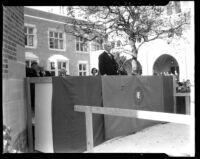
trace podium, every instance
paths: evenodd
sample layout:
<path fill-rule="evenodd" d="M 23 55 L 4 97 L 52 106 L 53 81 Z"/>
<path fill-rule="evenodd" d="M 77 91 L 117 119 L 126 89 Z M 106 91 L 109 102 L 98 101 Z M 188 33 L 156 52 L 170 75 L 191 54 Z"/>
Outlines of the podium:
<path fill-rule="evenodd" d="M 85 117 L 83 113 L 74 111 L 74 105 L 80 105 L 102 107 L 109 107 L 131 109 L 156 111 L 161 112 L 174 112 L 173 95 L 173 78 L 169 76 L 87 76 L 68 76 L 66 77 L 40 77 L 26 78 L 27 101 L 28 115 L 28 129 L 29 151 L 31 152 L 35 150 L 46 153 L 73 153 L 86 151 L 86 132 Z M 106 115 L 94 114 L 93 118 L 94 146 L 98 145 L 111 138 L 122 135 L 126 135 L 140 130 L 147 127 L 152 126 L 158 123 L 154 121 L 148 121 L 136 119 L 127 120 L 123 118 L 107 117 Z M 35 83 L 35 131 L 34 133 L 35 139 L 33 140 L 32 128 L 30 94 L 30 83 Z"/>

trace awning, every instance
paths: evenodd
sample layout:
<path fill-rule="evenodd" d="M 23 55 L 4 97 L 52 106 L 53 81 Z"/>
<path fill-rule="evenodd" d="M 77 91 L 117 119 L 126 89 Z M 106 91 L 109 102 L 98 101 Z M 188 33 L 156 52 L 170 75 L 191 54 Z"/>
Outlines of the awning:
<path fill-rule="evenodd" d="M 54 55 L 48 58 L 50 59 L 47 60 L 51 61 L 55 61 L 60 60 L 66 61 L 70 60 L 66 57 L 62 55 L 61 55 L 58 54 Z"/>
<path fill-rule="evenodd" d="M 34 54 L 30 52 L 25 52 L 25 58 L 28 59 L 37 59 L 38 61 L 39 57 Z"/>

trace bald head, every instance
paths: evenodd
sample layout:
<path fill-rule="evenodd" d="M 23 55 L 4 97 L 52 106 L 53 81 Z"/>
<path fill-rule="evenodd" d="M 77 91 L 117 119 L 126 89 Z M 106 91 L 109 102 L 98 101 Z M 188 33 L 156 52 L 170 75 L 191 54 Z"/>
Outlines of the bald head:
<path fill-rule="evenodd" d="M 109 52 L 110 53 L 111 48 L 112 50 L 112 43 L 110 42 L 106 42 L 108 43 L 104 43 L 104 45 L 103 45 L 105 50 Z"/>

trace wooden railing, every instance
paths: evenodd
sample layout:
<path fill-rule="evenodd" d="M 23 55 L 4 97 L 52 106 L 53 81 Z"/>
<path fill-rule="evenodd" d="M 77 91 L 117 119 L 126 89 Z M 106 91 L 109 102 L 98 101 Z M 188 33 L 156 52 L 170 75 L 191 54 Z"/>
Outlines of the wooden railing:
<path fill-rule="evenodd" d="M 182 124 L 186 124 L 190 125 L 193 123 L 194 119 L 191 115 L 186 115 L 169 113 L 155 112 L 151 111 L 147 111 L 128 109 L 113 108 L 105 107 L 85 106 L 79 105 L 75 105 L 74 108 L 75 111 L 81 112 L 85 112 L 86 122 L 86 131 L 87 147 L 87 151 L 92 152 L 94 144 L 93 139 L 93 132 L 92 117 L 92 113 L 99 114 L 109 115 L 125 117 L 136 118 L 150 120 L 161 121 L 177 123 Z"/>

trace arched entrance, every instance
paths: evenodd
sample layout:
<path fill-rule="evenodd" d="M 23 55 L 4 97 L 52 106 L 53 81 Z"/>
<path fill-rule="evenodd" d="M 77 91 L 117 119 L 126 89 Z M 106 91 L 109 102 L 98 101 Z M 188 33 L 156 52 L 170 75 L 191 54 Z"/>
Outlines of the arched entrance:
<path fill-rule="evenodd" d="M 172 74 L 177 75 L 178 80 L 179 78 L 179 65 L 176 59 L 172 56 L 167 54 L 162 54 L 164 55 L 159 56 L 154 63 L 153 68 L 153 74 L 156 75 L 165 75 Z"/>

